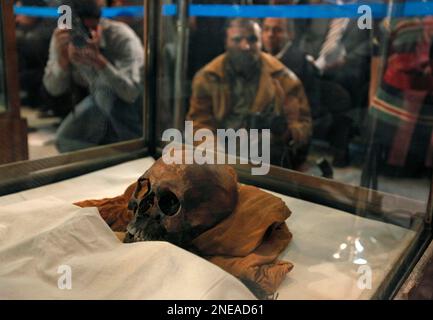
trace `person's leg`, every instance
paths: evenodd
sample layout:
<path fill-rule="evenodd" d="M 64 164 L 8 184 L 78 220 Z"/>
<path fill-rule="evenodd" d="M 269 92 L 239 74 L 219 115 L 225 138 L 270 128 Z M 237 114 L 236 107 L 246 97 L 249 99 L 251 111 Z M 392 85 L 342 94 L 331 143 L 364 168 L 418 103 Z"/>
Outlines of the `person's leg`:
<path fill-rule="evenodd" d="M 96 106 L 92 97 L 88 96 L 76 106 L 72 112 L 64 119 L 57 131 L 57 147 L 60 152 L 68 152 L 100 145 L 105 136 L 107 131 L 108 121 L 102 112 Z"/>
<path fill-rule="evenodd" d="M 143 99 L 141 95 L 137 98 L 135 102 L 131 104 L 124 101 L 114 96 L 106 96 L 103 103 L 102 102 L 98 103 L 104 107 L 98 107 L 101 113 L 103 113 L 109 121 L 109 127 L 108 134 L 105 138 L 106 143 L 111 143 L 134 139 L 141 137 L 143 132 L 142 126 L 143 120 L 142 105 L 143 107 Z"/>
<path fill-rule="evenodd" d="M 347 115 L 351 108 L 351 100 L 350 96 L 346 90 L 338 84 L 330 81 L 323 80 L 321 83 L 322 101 L 323 107 L 332 115 L 332 123 L 329 132 L 329 141 L 332 151 L 334 157 L 333 161 L 333 165 L 337 167 L 343 167 L 348 165 L 350 161 L 349 156 L 349 146 L 352 130 L 353 120 Z"/>

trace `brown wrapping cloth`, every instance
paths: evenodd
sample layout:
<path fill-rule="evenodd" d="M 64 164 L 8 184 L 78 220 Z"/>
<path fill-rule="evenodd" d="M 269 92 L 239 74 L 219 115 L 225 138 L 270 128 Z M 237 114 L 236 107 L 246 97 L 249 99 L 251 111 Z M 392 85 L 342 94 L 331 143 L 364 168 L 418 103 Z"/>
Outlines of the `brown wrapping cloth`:
<path fill-rule="evenodd" d="M 275 293 L 285 276 L 293 267 L 291 263 L 276 260 L 280 253 L 286 248 L 292 237 L 284 221 L 292 214 L 282 200 L 255 187 L 249 186 L 240 186 L 238 204 L 233 214 L 216 226 L 197 237 L 193 242 L 198 251 L 209 260 L 235 276 L 247 282 L 254 282 L 269 295 Z"/>
<path fill-rule="evenodd" d="M 97 207 L 99 212 L 101 216 L 104 220 L 110 227 L 113 231 L 118 232 L 126 232 L 126 228 L 129 223 L 133 217 L 133 213 L 128 210 L 128 203 L 134 192 L 136 187 L 136 183 L 134 183 L 125 190 L 124 194 L 113 198 L 107 198 L 99 200 L 87 200 L 79 202 L 73 204 L 83 208 L 88 207 Z"/>
<path fill-rule="evenodd" d="M 284 221 L 292 214 L 282 200 L 255 187 L 241 185 L 239 189 L 239 197 L 238 204 L 232 215 L 211 229 L 198 236 L 192 243 L 199 254 L 228 272 L 237 277 L 250 287 L 257 296 L 262 297 L 274 294 L 286 275 L 293 267 L 292 263 L 276 260 L 293 237 Z M 128 202 L 135 188 L 134 183 L 121 196 L 109 199 L 84 201 L 75 204 L 81 207 L 96 206 L 104 219 L 113 231 L 125 231 L 126 227 L 133 215 L 127 209 Z"/>

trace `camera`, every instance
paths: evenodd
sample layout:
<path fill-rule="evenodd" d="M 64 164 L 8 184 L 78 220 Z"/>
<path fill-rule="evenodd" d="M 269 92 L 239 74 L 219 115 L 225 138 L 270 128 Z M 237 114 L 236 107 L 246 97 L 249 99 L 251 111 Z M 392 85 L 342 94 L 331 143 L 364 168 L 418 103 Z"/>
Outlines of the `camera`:
<path fill-rule="evenodd" d="M 252 113 L 248 115 L 247 120 L 247 127 L 250 129 L 257 129 L 261 130 L 266 129 L 270 129 L 272 133 L 276 135 L 281 136 L 285 134 L 287 130 L 287 125 L 286 118 L 282 115 L 271 113 L 263 113 L 257 112 L 259 113 Z"/>
<path fill-rule="evenodd" d="M 288 126 L 287 121 L 284 115 L 275 113 L 271 111 L 264 113 L 250 113 L 247 117 L 247 129 L 257 129 L 261 130 L 265 129 L 269 129 L 273 135 L 280 138 L 286 135 L 288 131 Z M 297 149 L 290 138 L 288 142 L 281 145 L 271 143 L 270 158 L 271 164 L 291 169 L 294 169 L 298 162 Z"/>
<path fill-rule="evenodd" d="M 91 38 L 91 34 L 89 29 L 84 25 L 82 21 L 79 17 L 74 15 L 72 19 L 71 40 L 72 44 L 76 47 L 78 48 L 82 48 L 87 46 L 88 42 Z"/>

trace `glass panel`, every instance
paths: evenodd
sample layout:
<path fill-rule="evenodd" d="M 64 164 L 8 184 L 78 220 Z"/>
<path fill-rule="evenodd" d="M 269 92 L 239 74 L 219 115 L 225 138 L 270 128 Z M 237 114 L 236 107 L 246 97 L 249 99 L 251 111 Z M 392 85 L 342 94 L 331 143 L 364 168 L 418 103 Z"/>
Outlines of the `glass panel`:
<path fill-rule="evenodd" d="M 300 12 L 287 5 L 290 1 L 277 1 L 278 6 L 266 5 L 267 1 L 202 1 L 194 0 L 193 4 L 197 14 L 192 14 L 188 21 L 188 37 L 180 42 L 186 46 L 184 59 L 179 62 L 180 43 L 162 38 L 161 50 L 160 97 L 164 102 L 159 114 L 159 125 L 166 128 L 170 124 L 183 127 L 183 120 L 193 120 L 196 128 L 208 128 L 212 130 L 230 128 L 237 130 L 241 128 L 271 129 L 270 160 L 272 164 L 300 171 L 311 175 L 332 178 L 355 185 L 359 184 L 363 152 L 362 128 L 368 108 L 368 96 L 371 49 L 370 43 L 371 29 L 358 29 L 358 16 L 344 19 L 340 46 L 327 48 L 334 51 L 326 62 L 320 52 L 331 26 L 331 18 L 302 19 Z M 228 42 L 225 29 L 230 18 L 236 18 L 236 12 L 244 15 L 248 11 L 248 16 L 257 17 L 257 50 L 275 56 L 269 67 L 274 68 L 268 80 L 261 78 L 260 72 L 251 72 L 255 64 L 250 65 L 242 54 L 232 64 L 249 70 L 246 75 L 239 78 L 229 70 L 231 79 L 223 83 L 228 89 L 220 90 L 218 95 L 214 92 L 204 100 L 197 96 L 204 80 L 198 72 L 218 56 L 225 53 Z M 173 32 L 168 32 L 167 25 L 174 31 L 178 18 L 174 14 L 163 16 L 162 35 L 173 38 Z M 274 18 L 276 10 L 281 14 L 296 18 Z M 251 6 L 231 7 L 230 4 L 256 4 L 261 6 Z M 289 73 L 288 69 L 293 72 L 288 76 L 277 77 L 278 72 Z M 199 108 L 201 103 L 207 103 L 205 111 Z M 300 7 L 305 7 L 309 2 L 301 1 Z M 173 117 L 178 114 L 183 118 L 175 121 Z M 317 16 L 327 16 L 316 9 Z M 248 78 L 247 82 L 243 81 L 244 76 Z"/>
<path fill-rule="evenodd" d="M 7 106 L 6 103 L 6 99 L 5 92 L 6 94 L 5 81 L 5 76 L 6 78 L 4 67 L 3 46 L 3 37 L 2 22 L 2 18 L 0 14 L 0 114 L 6 111 Z"/>
<path fill-rule="evenodd" d="M 181 22 L 174 12 L 162 15 L 160 46 L 159 85 L 158 136 L 162 137 L 163 130 L 173 127 L 184 128 L 186 119 L 194 122 L 194 132 L 201 128 L 209 128 L 215 133 L 217 129 L 270 129 L 270 163 L 307 174 L 332 179 L 355 186 L 367 186 L 368 181 L 374 179 L 374 188 L 423 201 L 427 200 L 430 180 L 427 162 L 419 160 L 426 155 L 418 154 L 416 169 L 405 165 L 403 156 L 398 160 L 400 170 L 394 171 L 395 167 L 381 168 L 373 177 L 366 166 L 372 164 L 366 158 L 371 145 L 371 118 L 377 108 L 370 108 L 369 94 L 379 81 L 378 51 L 373 45 L 387 48 L 387 38 L 377 41 L 387 10 L 387 4 L 374 2 L 370 7 L 371 15 L 358 13 L 359 4 L 355 1 L 302 1 L 297 5 L 286 5 L 291 1 L 278 1 L 276 5 L 266 5 L 262 2 L 222 1 L 204 1 L 194 0 L 186 30 L 175 26 Z M 256 18 L 244 23 L 251 23 L 257 32 L 252 33 L 255 43 L 248 43 L 240 35 L 230 43 L 226 36 L 226 27 L 230 20 L 244 16 Z M 241 46 L 242 39 L 250 47 L 255 47 L 255 55 L 266 58 L 267 68 L 273 68 L 266 80 L 260 70 L 261 60 L 247 62 L 248 52 L 229 50 Z M 430 139 L 426 132 L 422 137 L 424 145 L 410 152 L 426 152 Z M 388 141 L 397 132 L 385 129 Z M 409 128 L 400 129 L 400 135 L 393 138 L 399 140 Z M 182 1 L 164 1 L 164 5 L 177 4 Z M 186 35 L 184 40 L 177 38 L 181 31 Z M 370 69 L 374 69 L 374 79 L 370 80 Z M 398 10 L 406 10 L 403 2 Z M 393 158 L 399 157 L 399 153 L 392 153 Z M 241 5 L 246 3 L 259 5 Z"/>
<path fill-rule="evenodd" d="M 176 63 L 179 59 L 176 60 L 176 55 L 178 51 L 176 21 L 176 16 L 174 15 L 162 14 L 159 30 L 160 37 L 158 40 L 158 53 L 162 58 L 158 69 L 157 86 L 159 89 L 157 97 L 158 101 L 157 118 L 158 116 L 157 127 L 157 137 L 161 137 L 164 130 L 174 127 L 174 109 L 175 103 L 185 103 L 186 96 L 181 90 L 181 95 L 178 97 L 175 96 L 175 85 Z M 165 0 L 160 2 L 165 6 L 173 5 L 173 1 L 169 0 Z M 187 85 L 185 82 L 180 85 Z"/>
<path fill-rule="evenodd" d="M 294 1 L 260 1 L 196 1 L 191 1 L 187 25 L 183 24 L 181 10 L 183 1 L 164 1 L 165 5 L 177 4 L 177 14 L 162 15 L 158 79 L 158 132 L 162 146 L 166 146 L 168 136 L 177 140 L 167 129 L 177 128 L 183 131 L 182 141 L 213 151 L 221 141 L 226 145 L 218 150 L 230 151 L 230 138 L 219 140 L 218 132 L 233 133 L 232 154 L 263 166 L 267 159 L 274 165 L 303 173 L 283 175 L 285 171 L 265 172 L 266 178 L 249 176 L 248 181 L 258 184 L 264 183 L 282 189 L 301 198 L 313 194 L 305 207 L 292 204 L 297 216 L 292 223 L 305 250 L 316 250 L 315 265 L 330 269 L 341 267 L 350 273 L 364 265 L 372 268 L 378 279 L 374 289 L 363 297 L 381 296 L 389 283 L 390 276 L 399 269 L 414 247 L 423 228 L 431 179 L 432 132 L 430 100 L 431 84 L 431 16 L 413 17 L 413 10 L 426 14 L 430 12 L 422 2 L 409 7 L 405 2 L 372 1 L 366 8 L 356 1 Z M 329 208 L 308 207 L 315 201 L 328 204 Z M 253 141 L 252 129 L 257 129 L 264 134 Z M 313 235 L 308 244 L 304 242 L 302 231 Z M 341 286 L 338 298 L 344 298 L 349 292 Z M 306 253 L 294 250 L 296 256 L 302 260 Z M 254 142 L 261 156 L 253 156 Z M 270 129 L 270 138 L 263 133 Z M 410 18 L 396 18 L 410 14 Z M 316 213 L 308 217 L 310 209 Z M 345 209 L 338 212 L 331 208 Z M 187 30 L 175 27 L 183 25 Z"/>
<path fill-rule="evenodd" d="M 21 104 L 22 115 L 27 118 L 30 129 L 28 138 L 29 144 L 30 159 L 43 158 L 61 153 L 74 151 L 136 139 L 143 137 L 144 60 L 143 37 L 143 1 L 110 1 L 112 8 L 100 7 L 105 1 L 91 0 L 45 1 L 35 0 L 16 3 L 16 28 Z M 62 3 L 71 7 L 71 30 L 68 25 L 68 10 L 59 16 L 57 9 Z M 58 27 L 63 26 L 67 28 L 62 30 Z"/>
<path fill-rule="evenodd" d="M 430 119 L 432 115 L 432 99 L 430 87 L 433 83 L 431 65 L 432 53 L 431 48 L 433 32 L 432 16 L 420 12 L 424 7 L 428 8 L 429 3 L 414 3 L 418 8 L 419 16 L 405 16 L 411 2 L 401 4 L 395 3 L 391 14 L 395 15 L 379 21 L 375 25 L 373 37 L 372 72 L 372 80 L 370 88 L 370 103 L 365 131 L 368 143 L 367 152 L 363 166 L 362 185 L 402 195 L 419 200 L 425 200 L 428 195 L 431 175 L 432 159 L 432 123 Z"/>
<path fill-rule="evenodd" d="M 162 0 L 162 12 L 158 13 L 157 70 L 156 103 L 150 106 L 157 115 L 156 136 L 161 147 L 182 136 L 180 141 L 204 148 L 193 150 L 194 159 L 203 161 L 203 152 L 222 151 L 237 156 L 236 163 L 253 165 L 238 166 L 239 186 L 232 170 L 226 167 L 187 167 L 184 175 L 163 166 L 138 181 L 136 192 L 125 202 L 135 213 L 145 216 L 150 207 L 160 210 L 156 218 L 158 231 L 170 238 L 159 223 L 169 216 L 184 217 L 183 210 L 198 209 L 199 215 L 191 214 L 194 228 L 182 223 L 180 239 L 195 237 L 204 230 L 211 231 L 202 243 L 216 255 L 211 240 L 221 239 L 234 249 L 232 237 L 219 237 L 221 229 L 211 230 L 207 220 L 219 220 L 204 215 L 231 202 L 220 222 L 249 246 L 250 236 L 259 229 L 250 215 L 235 228 L 229 222 L 245 203 L 245 214 L 256 214 L 257 222 L 270 217 L 271 223 L 260 228 L 261 235 L 253 249 L 267 247 L 263 240 L 281 240 L 284 245 L 278 259 L 292 262 L 295 267 L 278 289 L 279 299 L 361 299 L 389 297 L 394 282 L 400 278 L 421 246 L 426 225 L 431 223 L 432 199 L 428 199 L 431 182 L 432 135 L 431 110 L 432 2 L 374 1 L 362 17 L 359 11 L 361 2 L 347 0 L 260 0 Z M 144 53 L 139 39 L 123 22 L 130 23 L 138 35 L 141 31 L 139 17 L 118 23 L 106 20 L 74 18 L 72 31 L 56 31 L 56 20 L 29 15 L 27 10 L 16 15 L 22 106 L 31 128 L 29 136 L 30 156 L 35 158 L 142 136 L 141 103 Z M 7 187 L 17 172 L 28 175 L 23 183 L 26 188 L 56 176 L 74 175 L 84 169 L 75 163 L 68 169 L 69 154 L 61 157 L 10 166 L 1 182 Z M 112 187 L 121 191 L 154 162 L 143 160 L 110 169 Z M 81 199 L 90 198 L 89 189 L 98 190 L 97 197 L 105 197 L 104 188 L 96 188 L 91 180 Z M 188 178 L 187 193 L 180 197 L 169 190 L 173 185 L 182 186 Z M 36 76 L 27 76 L 31 55 L 38 59 Z M 86 162 L 86 156 L 101 149 L 72 153 L 77 162 Z M 90 0 L 74 1 L 81 4 L 72 11 L 93 10 Z M 219 196 L 213 191 L 226 183 L 232 191 Z M 144 235 L 132 226 L 133 240 L 142 240 Z M 132 5 L 135 1 L 111 1 L 112 6 Z M 82 182 L 63 181 L 66 191 Z M 58 167 L 46 173 L 44 163 L 57 163 Z M 40 190 L 29 190 L 33 197 L 45 194 Z M 240 237 L 240 231 L 246 224 L 250 230 Z M 113 155 L 110 150 L 103 149 L 108 159 Z M 286 272 L 291 264 L 279 264 Z M 262 191 L 244 185 L 258 185 Z M 222 156 L 222 163 L 233 159 Z M 231 252 L 223 257 L 238 257 Z M 63 190 L 52 184 L 49 188 Z M 144 226 L 154 227 L 153 221 Z M 276 239 L 279 230 L 283 237 Z"/>

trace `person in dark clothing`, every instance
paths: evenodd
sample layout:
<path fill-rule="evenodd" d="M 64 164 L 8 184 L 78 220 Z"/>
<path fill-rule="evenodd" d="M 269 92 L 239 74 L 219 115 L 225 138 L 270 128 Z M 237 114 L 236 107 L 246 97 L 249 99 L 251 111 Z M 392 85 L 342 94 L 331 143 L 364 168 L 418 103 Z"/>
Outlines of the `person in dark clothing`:
<path fill-rule="evenodd" d="M 338 167 L 342 167 L 347 165 L 349 161 L 348 156 L 348 146 L 350 138 L 351 128 L 351 120 L 346 116 L 346 112 L 350 110 L 351 100 L 349 93 L 338 84 L 321 78 L 320 73 L 313 61 L 303 52 L 299 49 L 294 41 L 295 37 L 295 26 L 292 20 L 280 18 L 267 18 L 263 20 L 262 38 L 264 50 L 273 55 L 298 76 L 304 86 L 306 94 L 310 104 L 312 117 L 315 129 L 321 126 L 325 121 L 327 115 L 331 114 L 332 118 L 332 122 L 331 127 L 325 129 L 331 146 L 334 157 L 333 165 Z M 318 131 L 323 131 L 321 127 Z"/>
<path fill-rule="evenodd" d="M 312 62 L 308 60 L 306 55 L 293 44 L 294 33 L 294 26 L 293 21 L 281 18 L 267 18 L 263 20 L 262 36 L 263 46 L 264 50 L 277 58 L 287 67 L 296 74 L 303 84 L 307 97 L 309 101 L 313 119 L 320 115 L 320 104 L 319 75 L 318 71 Z"/>
<path fill-rule="evenodd" d="M 357 19 L 343 17 L 331 19 L 323 18 L 309 19 L 305 25 L 302 32 L 297 39 L 299 48 L 308 55 L 312 57 L 316 66 L 320 71 L 322 78 L 340 85 L 350 94 L 351 100 L 351 108 L 367 108 L 367 95 L 368 89 L 371 52 L 370 39 L 371 33 L 369 29 L 363 29 L 359 28 Z"/>
<path fill-rule="evenodd" d="M 50 20 L 21 15 L 16 15 L 15 19 L 16 25 L 16 31 L 17 49 L 19 68 L 19 80 L 21 89 L 25 95 L 21 102 L 24 105 L 40 108 L 44 108 L 44 101 L 42 91 L 42 80 L 46 63 L 48 59 L 48 52 L 51 35 L 55 27 L 55 22 Z M 45 0 L 21 0 L 16 3 L 17 6 L 35 6 L 39 7 L 46 6 Z"/>

